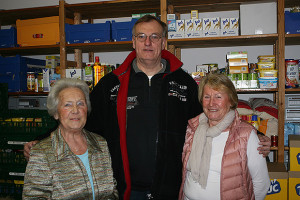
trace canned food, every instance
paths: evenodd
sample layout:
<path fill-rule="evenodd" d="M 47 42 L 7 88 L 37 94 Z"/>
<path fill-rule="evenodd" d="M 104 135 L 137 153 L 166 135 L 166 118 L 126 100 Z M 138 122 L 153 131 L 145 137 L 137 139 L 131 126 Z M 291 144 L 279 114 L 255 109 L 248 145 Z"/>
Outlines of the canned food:
<path fill-rule="evenodd" d="M 299 71 L 298 60 L 296 60 L 290 59 L 292 60 L 287 60 L 285 61 L 286 77 L 286 88 L 295 88 L 299 86 Z"/>
<path fill-rule="evenodd" d="M 34 72 L 27 72 L 27 91 L 34 91 L 35 87 L 35 76 Z"/>
<path fill-rule="evenodd" d="M 278 147 L 278 136 L 276 135 L 272 135 L 271 138 L 271 146 L 274 147 Z"/>

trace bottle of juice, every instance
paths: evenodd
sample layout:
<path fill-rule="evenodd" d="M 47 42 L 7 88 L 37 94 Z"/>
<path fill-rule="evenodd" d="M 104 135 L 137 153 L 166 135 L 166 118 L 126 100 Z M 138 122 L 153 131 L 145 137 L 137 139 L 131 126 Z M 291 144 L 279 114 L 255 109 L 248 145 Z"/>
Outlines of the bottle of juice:
<path fill-rule="evenodd" d="M 96 56 L 95 58 L 95 62 L 93 67 L 94 73 L 94 86 L 96 86 L 96 85 L 101 78 L 101 67 L 99 61 L 99 56 Z"/>

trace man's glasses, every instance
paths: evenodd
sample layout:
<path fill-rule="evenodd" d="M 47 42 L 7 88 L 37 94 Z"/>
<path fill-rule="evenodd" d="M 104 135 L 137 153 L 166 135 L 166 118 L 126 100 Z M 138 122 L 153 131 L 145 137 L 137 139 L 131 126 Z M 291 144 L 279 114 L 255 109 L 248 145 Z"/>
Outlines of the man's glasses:
<path fill-rule="evenodd" d="M 156 42 L 157 42 L 163 37 L 159 35 L 154 33 L 154 34 L 149 35 L 151 36 L 147 36 L 147 35 L 143 33 L 138 33 L 140 34 L 134 35 L 136 39 L 140 42 L 142 42 L 146 41 L 147 37 L 149 37 L 150 41 L 155 43 Z"/>

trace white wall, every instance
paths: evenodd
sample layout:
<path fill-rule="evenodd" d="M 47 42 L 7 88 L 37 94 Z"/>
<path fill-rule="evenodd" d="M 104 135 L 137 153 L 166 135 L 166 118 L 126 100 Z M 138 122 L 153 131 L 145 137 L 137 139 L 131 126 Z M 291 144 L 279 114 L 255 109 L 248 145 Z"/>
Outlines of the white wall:
<path fill-rule="evenodd" d="M 248 51 L 249 61 L 251 63 L 257 62 L 257 55 L 269 55 L 273 53 L 273 49 L 272 45 L 267 45 L 265 46 L 245 46 L 231 47 L 209 48 L 201 48 L 183 49 L 181 55 L 182 53 L 182 60 L 184 64 L 183 68 L 190 72 L 195 70 L 196 65 L 206 63 L 218 63 L 219 67 L 223 68 L 226 64 L 226 53 L 232 51 Z M 57 5 L 59 4 L 59 0 L 0 0 L 0 9 L 14 9 L 35 7 Z M 129 52 L 118 52 L 114 53 L 95 53 L 95 56 L 100 56 L 100 62 L 103 62 L 112 64 L 121 63 L 125 59 Z M 286 58 L 300 59 L 300 46 L 286 46 Z M 234 17 L 239 15 L 239 11 L 229 11 L 227 12 L 222 12 L 217 15 L 221 17 L 225 16 L 230 17 Z M 104 0 L 65 0 L 68 4 L 77 3 L 81 3 L 102 1 Z M 200 13 L 201 17 L 208 17 L 214 14 L 212 13 Z M 83 61 L 88 63 L 88 55 L 83 53 Z M 67 58 L 69 60 L 74 60 L 73 54 L 69 54 Z M 189 15 L 184 14 L 180 16 L 183 19 L 187 19 Z M 247 99 L 249 95 L 240 95 L 243 99 Z M 32 56 L 39 58 L 44 58 L 44 56 Z M 267 96 L 268 98 L 272 99 L 272 95 L 268 96 L 268 93 Z"/>

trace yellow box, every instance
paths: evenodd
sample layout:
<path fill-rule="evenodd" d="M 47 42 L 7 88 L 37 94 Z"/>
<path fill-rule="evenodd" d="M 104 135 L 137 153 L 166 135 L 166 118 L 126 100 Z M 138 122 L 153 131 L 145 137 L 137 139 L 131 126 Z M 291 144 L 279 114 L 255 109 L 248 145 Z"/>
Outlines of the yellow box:
<path fill-rule="evenodd" d="M 235 58 L 231 59 L 228 59 L 228 65 L 231 66 L 243 66 L 247 65 L 248 67 L 248 58 Z"/>
<path fill-rule="evenodd" d="M 20 20 L 16 20 L 17 34 L 17 43 L 21 46 L 29 46 L 50 45 L 54 45 L 59 43 L 60 41 L 59 20 L 59 16 L 51 16 L 53 17 L 38 18 L 34 19 Z M 73 20 L 69 19 L 66 19 L 66 23 L 73 24 Z"/>
<path fill-rule="evenodd" d="M 280 163 L 274 162 L 276 163 L 268 163 L 268 167 L 269 175 L 271 183 L 270 187 L 267 194 L 265 198 L 265 200 L 287 200 L 288 196 L 288 173 L 285 167 L 284 163 Z"/>
<path fill-rule="evenodd" d="M 289 135 L 289 163 L 290 171 L 300 171 L 300 135 Z"/>
<path fill-rule="evenodd" d="M 300 199 L 300 172 L 298 171 L 289 171 L 289 200 L 293 200 Z"/>
<path fill-rule="evenodd" d="M 232 74 L 247 73 L 249 73 L 248 66 L 249 65 L 244 65 L 246 66 L 229 66 L 229 73 Z"/>
<path fill-rule="evenodd" d="M 278 71 L 279 70 L 263 70 L 259 71 L 260 73 L 260 77 L 272 78 L 277 77 Z"/>

